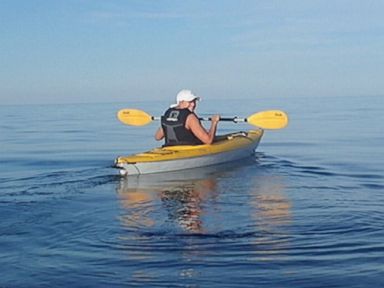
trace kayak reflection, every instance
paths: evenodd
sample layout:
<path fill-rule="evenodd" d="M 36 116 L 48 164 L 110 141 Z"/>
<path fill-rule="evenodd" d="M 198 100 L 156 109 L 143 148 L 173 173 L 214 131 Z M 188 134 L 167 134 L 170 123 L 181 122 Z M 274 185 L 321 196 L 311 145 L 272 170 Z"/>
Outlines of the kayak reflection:
<path fill-rule="evenodd" d="M 117 195 L 122 208 L 120 219 L 124 232 L 121 237 L 128 251 L 139 249 L 140 254 L 132 253 L 129 257 L 136 261 L 150 261 L 156 261 L 158 256 L 157 251 L 179 250 L 183 259 L 187 259 L 189 263 L 214 256 L 215 261 L 229 262 L 234 261 L 246 261 L 251 264 L 268 261 L 287 259 L 287 251 L 291 250 L 292 232 L 292 206 L 286 190 L 285 177 L 277 173 L 274 165 L 259 165 L 253 160 L 248 166 L 243 162 L 238 165 L 217 166 L 167 173 L 122 178 L 117 188 Z M 198 271 L 189 270 L 197 275 Z M 161 253 L 161 259 L 166 256 Z"/>
<path fill-rule="evenodd" d="M 130 228 L 149 227 L 160 224 L 155 222 L 165 218 L 163 225 L 172 225 L 177 222 L 178 227 L 185 231 L 196 233 L 204 233 L 202 217 L 204 208 L 204 202 L 208 200 L 217 197 L 217 177 L 221 174 L 229 170 L 233 170 L 233 165 L 217 165 L 215 166 L 185 170 L 177 172 L 173 172 L 125 177 L 121 179 L 117 192 L 122 206 L 130 210 L 122 218 L 124 225 Z M 159 210 L 166 211 L 166 217 L 156 217 Z M 164 209 L 157 209 L 160 204 Z"/>
<path fill-rule="evenodd" d="M 273 172 L 256 164 L 254 160 L 236 164 L 215 166 L 198 169 L 183 170 L 178 172 L 173 172 L 125 177 L 121 179 L 117 189 L 117 193 L 120 203 L 123 208 L 121 219 L 122 223 L 126 229 L 138 231 L 142 233 L 158 233 L 177 234 L 181 232 L 187 232 L 229 237 L 241 237 L 241 235 L 255 235 L 254 244 L 266 241 L 270 237 L 281 237 L 285 239 L 292 219 L 291 212 L 291 204 L 285 193 L 284 177 L 273 175 Z M 258 237 L 260 231 L 266 232 L 262 237 Z"/>

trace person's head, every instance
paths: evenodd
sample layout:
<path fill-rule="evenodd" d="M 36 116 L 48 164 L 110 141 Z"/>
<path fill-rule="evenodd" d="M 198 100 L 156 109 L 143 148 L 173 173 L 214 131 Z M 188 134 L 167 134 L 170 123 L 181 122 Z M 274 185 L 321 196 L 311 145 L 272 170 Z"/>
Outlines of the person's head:
<path fill-rule="evenodd" d="M 170 106 L 173 107 L 177 107 L 181 109 L 185 109 L 186 108 L 192 111 L 195 109 L 196 105 L 196 101 L 200 101 L 202 99 L 201 98 L 193 94 L 191 90 L 182 89 L 178 94 L 177 93 L 176 100 L 177 104 L 174 104 Z"/>

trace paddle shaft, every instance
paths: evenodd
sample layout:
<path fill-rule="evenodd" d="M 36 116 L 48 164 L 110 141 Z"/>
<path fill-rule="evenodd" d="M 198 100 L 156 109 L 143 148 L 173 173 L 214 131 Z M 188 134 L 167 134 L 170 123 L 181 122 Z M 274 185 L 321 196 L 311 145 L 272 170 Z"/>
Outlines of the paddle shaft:
<path fill-rule="evenodd" d="M 220 121 L 225 121 L 238 123 L 239 122 L 247 122 L 247 120 L 246 118 L 232 117 L 220 117 Z M 213 119 L 210 117 L 200 117 L 199 120 L 204 121 L 210 121 Z M 161 120 L 161 117 L 159 117 L 151 116 L 151 119 L 155 121 L 157 121 Z"/>
<path fill-rule="evenodd" d="M 240 122 L 247 122 L 247 119 L 246 118 L 232 117 L 220 117 L 220 121 L 229 121 L 237 123 Z M 198 119 L 201 119 L 199 120 L 206 121 L 211 121 L 212 118 L 210 117 L 202 117 Z"/>

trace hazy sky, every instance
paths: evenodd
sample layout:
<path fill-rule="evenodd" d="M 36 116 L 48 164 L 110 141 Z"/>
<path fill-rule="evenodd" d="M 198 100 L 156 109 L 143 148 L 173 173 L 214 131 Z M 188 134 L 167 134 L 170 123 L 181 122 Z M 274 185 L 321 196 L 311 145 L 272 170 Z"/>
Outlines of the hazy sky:
<path fill-rule="evenodd" d="M 384 94 L 384 1 L 380 0 L 250 0 L 246 1 L 236 0 L 119 0 L 0 0 L 0 102 L 4 104 L 82 102 L 108 102 L 145 99 L 172 99 L 180 88 L 190 88 L 202 96 L 222 99 L 240 97 L 291 97 L 358 96 Z"/>

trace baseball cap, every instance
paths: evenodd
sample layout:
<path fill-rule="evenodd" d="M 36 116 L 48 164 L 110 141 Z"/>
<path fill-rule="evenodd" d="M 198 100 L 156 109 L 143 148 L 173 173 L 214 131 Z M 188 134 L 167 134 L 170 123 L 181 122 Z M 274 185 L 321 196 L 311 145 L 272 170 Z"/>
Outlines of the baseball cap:
<path fill-rule="evenodd" d="M 189 102 L 195 100 L 200 101 L 201 99 L 201 97 L 194 95 L 191 90 L 184 89 L 179 92 L 178 93 L 176 97 L 176 104 L 173 104 L 169 107 L 175 107 L 182 101 L 187 101 Z"/>

